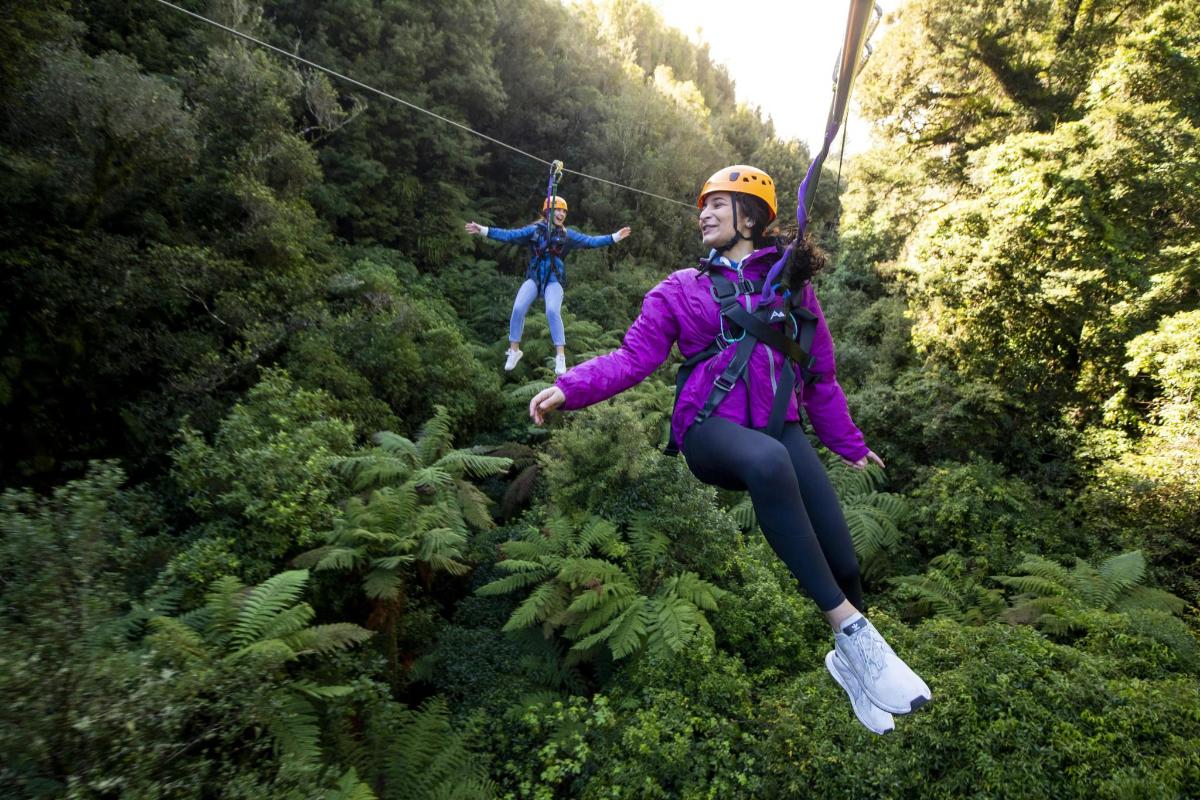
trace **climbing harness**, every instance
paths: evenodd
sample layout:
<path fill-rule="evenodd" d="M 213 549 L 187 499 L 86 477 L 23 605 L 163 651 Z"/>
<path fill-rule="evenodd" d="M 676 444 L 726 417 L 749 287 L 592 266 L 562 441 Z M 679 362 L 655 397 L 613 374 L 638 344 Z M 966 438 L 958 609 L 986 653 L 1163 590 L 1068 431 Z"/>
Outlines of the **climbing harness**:
<path fill-rule="evenodd" d="M 534 280 L 537 285 L 538 296 L 542 296 L 552 273 L 560 284 L 565 287 L 565 277 L 562 266 L 562 260 L 567 253 L 568 241 L 565 230 L 556 224 L 554 217 L 557 210 L 568 211 L 567 200 L 557 195 L 564 169 L 562 160 L 554 160 L 550 166 L 546 195 L 542 208 L 544 216 L 539 222 L 531 246 L 534 256 L 527 270 L 527 278 Z"/>
<path fill-rule="evenodd" d="M 781 436 L 791 396 L 804 386 L 817 381 L 821 377 L 813 370 L 814 360 L 810 352 L 817 325 L 817 316 L 802 305 L 799 294 L 785 293 L 783 306 L 763 305 L 751 313 L 742 303 L 742 298 L 749 298 L 763 290 L 763 282 L 740 278 L 735 282 L 712 271 L 709 260 L 702 260 L 700 268 L 712 283 L 710 294 L 720 307 L 721 329 L 709 347 L 684 361 L 677 372 L 675 405 L 677 405 L 684 386 L 696 367 L 730 347 L 736 348 L 732 359 L 715 382 L 693 424 L 699 424 L 708 419 L 745 373 L 754 349 L 760 343 L 785 355 L 784 364 L 777 383 L 766 433 L 776 439 Z M 663 452 L 673 456 L 679 452 L 673 436 Z M 782 329 L 773 326 L 782 322 Z"/>
<path fill-rule="evenodd" d="M 696 366 L 731 346 L 737 347 L 733 357 L 716 381 L 693 424 L 699 424 L 711 415 L 744 374 L 756 345 L 760 342 L 785 355 L 784 366 L 775 393 L 766 433 L 774 438 L 781 436 L 791 394 L 804 386 L 819 380 L 810 351 L 818 318 L 801 304 L 799 293 L 784 292 L 784 309 L 773 303 L 779 286 L 777 281 L 794 249 L 794 243 L 786 246 L 761 282 L 739 278 L 737 284 L 711 271 L 709 262 L 701 261 L 701 273 L 707 273 L 712 283 L 711 295 L 721 308 L 721 330 L 707 349 L 689 358 L 680 366 L 676 380 L 676 406 L 685 384 Z M 822 164 L 847 114 L 850 89 L 865 60 L 864 45 L 882 16 L 882 9 L 871 0 L 851 0 L 843 45 L 839 55 L 824 142 L 797 191 L 797 242 L 805 236 Z M 712 191 L 743 192 L 767 201 L 773 218 L 776 210 L 774 186 L 762 171 L 741 165 L 720 170 L 705 183 L 697 204 L 702 208 L 705 195 Z M 759 294 L 758 310 L 752 312 L 742 305 L 741 298 Z M 721 253 L 738 243 L 736 201 L 734 205 L 734 238 L 716 252 Z M 664 451 L 671 456 L 679 452 L 673 437 Z M 784 331 L 771 326 L 776 321 L 784 322 Z M 726 324 L 738 335 L 726 333 Z"/>

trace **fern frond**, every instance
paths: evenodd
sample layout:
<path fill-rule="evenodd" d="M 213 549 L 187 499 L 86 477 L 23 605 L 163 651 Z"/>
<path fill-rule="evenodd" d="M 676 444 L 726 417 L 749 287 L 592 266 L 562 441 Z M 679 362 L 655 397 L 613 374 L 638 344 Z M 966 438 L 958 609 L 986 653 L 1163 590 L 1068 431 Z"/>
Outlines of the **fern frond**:
<path fill-rule="evenodd" d="M 372 568 L 391 571 L 397 570 L 400 566 L 414 562 L 417 558 L 412 555 L 396 555 L 372 559 L 370 563 Z"/>
<path fill-rule="evenodd" d="M 1044 597 L 1055 597 L 1067 595 L 1067 589 L 1061 584 L 1051 579 L 1035 575 L 1027 575 L 1025 576 L 993 576 L 994 580 L 1004 585 L 1017 589 L 1020 593 Z"/>
<path fill-rule="evenodd" d="M 328 570 L 351 570 L 357 568 L 362 561 L 365 554 L 361 548 L 333 547 L 320 548 L 324 551 L 314 568 L 319 571 Z"/>
<path fill-rule="evenodd" d="M 1145 577 L 1146 569 L 1146 560 L 1143 553 L 1139 549 L 1115 555 L 1105 560 L 1099 568 L 1099 574 L 1109 583 L 1116 588 L 1116 595 L 1118 596 L 1141 584 Z"/>
<path fill-rule="evenodd" d="M 1130 612 L 1136 610 L 1149 610 L 1158 611 L 1177 616 L 1183 614 L 1187 607 L 1187 601 L 1161 589 L 1149 587 L 1135 586 L 1128 591 L 1118 602 L 1114 610 L 1122 612 Z"/>
<path fill-rule="evenodd" d="M 614 657 L 620 659 L 640 649 L 647 632 L 647 623 L 645 617 L 648 598 L 638 597 L 632 602 L 603 629 L 575 643 L 571 649 L 575 651 L 586 651 L 602 643 L 607 644 Z"/>
<path fill-rule="evenodd" d="M 454 485 L 454 477 L 447 471 L 438 467 L 430 466 L 414 471 L 410 479 L 411 484 L 419 490 L 423 489 L 437 491 L 450 490 Z"/>
<path fill-rule="evenodd" d="M 392 570 L 374 569 L 366 574 L 363 579 L 364 592 L 373 599 L 394 599 L 399 596 L 403 585 L 403 579 Z"/>
<path fill-rule="evenodd" d="M 390 431 L 379 431 L 371 437 L 375 445 L 382 451 L 392 457 L 405 461 L 415 466 L 417 462 L 417 449 L 415 444 L 407 438 Z"/>
<path fill-rule="evenodd" d="M 543 559 L 558 552 L 551 540 L 534 533 L 529 539 L 510 540 L 502 545 L 503 552 L 511 559 L 530 561 Z"/>
<path fill-rule="evenodd" d="M 1029 555 L 1017 566 L 1018 570 L 1054 583 L 1063 589 L 1071 584 L 1070 574 L 1065 567 L 1047 558 L 1036 555 Z"/>
<path fill-rule="evenodd" d="M 297 693 L 287 692 L 278 694 L 276 701 L 276 711 L 269 721 L 268 727 L 279 751 L 291 757 L 304 766 L 315 766 L 319 761 L 319 731 L 315 710 L 309 701 Z"/>
<path fill-rule="evenodd" d="M 336 457 L 331 462 L 335 470 L 348 480 L 355 491 L 361 491 L 371 488 L 400 484 L 412 473 L 415 465 L 408 460 L 376 452 L 356 456 Z"/>
<path fill-rule="evenodd" d="M 628 577 L 619 566 L 608 561 L 594 558 L 569 558 L 564 561 L 557 574 L 557 579 L 575 588 L 595 583 L 612 584 L 628 581 Z"/>
<path fill-rule="evenodd" d="M 685 600 L 700 609 L 713 611 L 717 609 L 719 599 L 727 593 L 718 587 L 700 578 L 695 572 L 684 572 L 668 580 L 664 585 L 663 589 L 665 596 Z"/>
<path fill-rule="evenodd" d="M 434 416 L 425 422 L 419 433 L 416 445 L 418 457 L 421 463 L 431 465 L 447 450 L 452 446 L 453 435 L 449 413 L 444 406 L 436 405 Z"/>
<path fill-rule="evenodd" d="M 491 530 L 495 525 L 490 513 L 491 499 L 474 485 L 460 481 L 457 486 L 457 503 L 463 519 L 476 529 L 485 530 Z"/>
<path fill-rule="evenodd" d="M 295 650 L 297 655 L 320 654 L 347 649 L 370 639 L 375 633 L 352 623 L 331 623 L 307 628 L 296 632 L 285 639 L 286 643 Z"/>
<path fill-rule="evenodd" d="M 510 631 L 531 627 L 557 613 L 566 606 L 566 589 L 556 582 L 546 582 L 534 590 L 514 611 L 501 630 Z"/>
<path fill-rule="evenodd" d="M 551 575 L 550 571 L 539 567 L 536 571 L 519 572 L 491 582 L 476 589 L 476 594 L 482 596 L 494 596 L 511 593 L 544 580 Z"/>
<path fill-rule="evenodd" d="M 602 547 L 606 544 L 611 544 L 619 541 L 616 526 L 612 523 L 602 518 L 593 516 L 588 519 L 581 529 L 571 550 L 570 554 L 580 556 L 586 554 L 595 547 Z"/>
<path fill-rule="evenodd" d="M 961 618 L 963 602 L 957 586 L 948 576 L 936 570 L 932 570 L 923 575 L 913 575 L 893 577 L 890 581 L 901 588 L 900 594 L 907 599 L 911 599 L 931 609 L 933 614 L 945 616 L 956 620 Z"/>
<path fill-rule="evenodd" d="M 671 598 L 663 596 L 653 599 L 649 606 L 649 616 L 653 621 L 649 629 L 647 646 L 653 649 L 664 647 L 672 653 L 677 653 L 693 641 L 700 629 L 700 622 L 703 616 L 693 604 L 680 598 Z"/>
<path fill-rule="evenodd" d="M 199 633 L 177 619 L 170 617 L 160 616 L 151 618 L 148 623 L 152 631 L 150 642 L 154 648 L 170 656 L 184 660 L 202 660 L 208 657 L 208 651 Z"/>
<path fill-rule="evenodd" d="M 508 458 L 480 454 L 469 450 L 452 450 L 432 465 L 455 475 L 465 475 L 475 478 L 485 478 L 506 472 L 511 468 L 513 461 Z"/>
<path fill-rule="evenodd" d="M 259 638 L 263 640 L 287 637 L 304 628 L 313 619 L 314 611 L 308 603 L 300 603 L 278 613 L 265 624 L 259 634 Z"/>
<path fill-rule="evenodd" d="M 252 642 L 235 651 L 227 656 L 226 660 L 231 663 L 246 661 L 256 662 L 265 669 L 270 670 L 283 665 L 294 659 L 297 654 L 290 646 L 280 639 L 267 639 Z"/>
<path fill-rule="evenodd" d="M 598 596 L 598 601 L 585 615 L 566 629 L 565 634 L 572 640 L 589 635 L 607 626 L 613 618 L 624 612 L 632 604 L 645 598 L 624 586 L 614 591 L 609 591 Z"/>
<path fill-rule="evenodd" d="M 668 551 L 670 544 L 669 537 L 660 532 L 656 519 L 653 515 L 641 513 L 633 518 L 628 527 L 628 535 L 631 546 L 640 563 L 644 565 L 652 565 L 659 561 Z"/>
<path fill-rule="evenodd" d="M 259 640 L 262 633 L 278 614 L 296 602 L 305 588 L 309 575 L 308 570 L 292 570 L 277 574 L 252 589 L 245 599 L 239 611 L 233 630 L 232 640 L 235 645 L 241 647 Z"/>
<path fill-rule="evenodd" d="M 433 528 L 422 533 L 416 557 L 433 565 L 461 557 L 460 547 L 466 543 L 467 537 L 457 531 L 447 528 Z"/>
<path fill-rule="evenodd" d="M 749 531 L 757 525 L 757 518 L 753 508 L 753 504 L 748 492 L 743 499 L 729 511 L 736 523 L 742 531 Z"/>
<path fill-rule="evenodd" d="M 355 769 L 351 768 L 340 776 L 335 788 L 328 796 L 328 800 L 379 800 L 367 784 L 359 780 Z"/>
<path fill-rule="evenodd" d="M 231 635 L 241 610 L 242 600 L 241 596 L 246 587 L 238 580 L 231 576 L 224 576 L 211 583 L 205 599 L 205 622 L 211 638 L 218 643 L 223 641 Z"/>

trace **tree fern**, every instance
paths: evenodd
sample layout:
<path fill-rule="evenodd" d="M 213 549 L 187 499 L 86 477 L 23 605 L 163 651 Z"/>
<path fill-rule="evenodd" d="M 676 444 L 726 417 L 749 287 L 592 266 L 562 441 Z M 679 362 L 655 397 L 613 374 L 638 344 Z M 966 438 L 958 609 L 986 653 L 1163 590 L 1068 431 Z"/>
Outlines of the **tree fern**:
<path fill-rule="evenodd" d="M 503 630 L 516 631 L 541 625 L 547 633 L 557 631 L 572 643 L 571 652 L 587 659 L 604 646 L 616 660 L 646 648 L 675 652 L 691 643 L 700 631 L 711 632 L 704 612 L 715 610 L 723 591 L 690 572 L 672 576 L 659 576 L 658 563 L 668 544 L 649 518 L 638 518 L 625 535 L 612 523 L 596 517 L 576 520 L 559 515 L 546 520 L 540 528 L 528 528 L 522 538 L 508 541 L 500 547 L 506 557 L 497 566 L 508 574 L 476 590 L 480 595 L 497 595 L 532 589 L 507 620 Z"/>
<path fill-rule="evenodd" d="M 1072 570 L 1041 556 L 1028 556 L 1016 568 L 1025 575 L 995 577 L 996 581 L 1017 591 L 1008 613 L 1010 621 L 1036 625 L 1054 635 L 1066 635 L 1072 631 L 1089 629 L 1098 618 L 1093 611 L 1131 614 L 1141 609 L 1180 614 L 1187 605 L 1184 601 L 1166 592 L 1140 586 L 1146 575 L 1144 555 L 1138 550 L 1111 556 L 1097 567 L 1078 559 Z"/>
<path fill-rule="evenodd" d="M 934 558 L 925 574 L 895 577 L 889 580 L 900 588 L 900 595 L 912 602 L 918 613 L 948 617 L 962 624 L 979 625 L 997 618 L 1007 609 L 1002 594 L 997 590 L 984 587 L 974 575 L 969 574 L 965 561 L 957 553 L 951 552 Z"/>
<path fill-rule="evenodd" d="M 232 641 L 235 646 L 242 647 L 267 637 L 263 636 L 269 626 L 283 613 L 288 610 L 303 609 L 302 613 L 307 615 L 304 623 L 311 619 L 312 611 L 306 604 L 296 605 L 308 578 L 308 570 L 294 570 L 277 574 L 253 589 L 245 598 L 239 610 L 232 632 Z"/>
<path fill-rule="evenodd" d="M 372 635 L 368 630 L 346 623 L 309 627 L 313 614 L 311 607 L 300 599 L 310 575 L 306 569 L 283 572 L 248 590 L 233 578 L 223 578 L 211 584 L 203 610 L 178 617 L 158 616 L 149 621 L 152 633 L 147 642 L 159 657 L 192 665 L 203 664 L 206 668 L 245 675 L 247 670 L 258 670 L 260 683 L 270 687 L 264 706 L 247 710 L 270 735 L 286 763 L 298 767 L 317 767 L 320 763 L 318 714 L 313 703 L 349 693 L 350 687 L 320 685 L 308 680 L 293 677 L 284 666 L 303 657 L 324 655 L 363 642 Z"/>
<path fill-rule="evenodd" d="M 419 564 L 427 568 L 421 574 L 426 577 L 439 572 L 462 576 L 468 569 L 463 553 L 472 529 L 490 529 L 489 499 L 468 480 L 491 476 L 509 469 L 511 459 L 487 455 L 477 449 L 452 449 L 452 427 L 446 410 L 439 407 L 414 442 L 389 431 L 374 436 L 375 447 L 357 455 L 337 460 L 336 465 L 355 490 L 366 493 L 349 499 L 326 536 L 326 545 L 301 557 L 301 563 L 315 563 L 315 569 L 358 572 L 365 595 L 380 603 L 394 603 L 406 594 L 408 584 L 419 576 L 414 567 Z M 385 614 L 393 639 L 395 620 Z"/>
<path fill-rule="evenodd" d="M 497 788 L 488 781 L 483 767 L 466 748 L 461 736 L 453 730 L 445 700 L 434 697 L 416 710 L 404 709 L 392 703 L 372 715 L 368 722 L 366 733 L 371 752 L 369 780 L 381 800 L 489 800 L 497 794 Z"/>

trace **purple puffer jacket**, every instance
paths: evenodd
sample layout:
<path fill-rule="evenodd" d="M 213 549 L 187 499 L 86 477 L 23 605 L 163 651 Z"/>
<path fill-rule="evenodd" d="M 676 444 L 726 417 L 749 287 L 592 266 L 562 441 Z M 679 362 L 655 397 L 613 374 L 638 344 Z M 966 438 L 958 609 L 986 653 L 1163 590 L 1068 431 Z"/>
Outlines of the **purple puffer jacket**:
<path fill-rule="evenodd" d="M 706 349 L 720 330 L 719 308 L 710 293 L 711 280 L 696 269 L 684 269 L 673 273 L 645 295 L 642 312 L 630 328 L 618 350 L 575 366 L 556 381 L 565 396 L 564 411 L 583 408 L 611 397 L 640 382 L 665 361 L 676 341 L 685 359 Z M 801 401 L 820 441 L 836 454 L 855 462 L 869 452 L 862 434 L 851 419 L 843 391 L 835 380 L 835 362 L 832 338 L 812 286 L 805 286 L 802 305 L 817 316 L 817 326 L 811 350 L 819 380 L 802 388 Z M 713 414 L 752 428 L 766 427 L 784 356 L 759 342 L 742 377 Z M 736 348 L 730 347 L 696 367 L 682 389 L 672 419 L 672 434 L 677 445 L 682 448 L 684 434 L 695 420 L 715 382 L 733 356 Z M 774 247 L 753 251 L 741 264 L 742 275 L 754 281 L 763 278 L 778 256 Z M 790 401 L 786 420 L 800 420 L 795 396 Z M 737 269 L 713 266 L 733 281 L 738 279 Z M 757 308 L 758 297 L 755 293 L 751 299 Z"/>

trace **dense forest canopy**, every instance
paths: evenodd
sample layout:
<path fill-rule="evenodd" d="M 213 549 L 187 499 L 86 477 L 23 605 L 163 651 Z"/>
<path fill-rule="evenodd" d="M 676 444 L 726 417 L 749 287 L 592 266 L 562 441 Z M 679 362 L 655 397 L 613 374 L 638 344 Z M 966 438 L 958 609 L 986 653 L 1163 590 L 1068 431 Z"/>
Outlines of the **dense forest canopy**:
<path fill-rule="evenodd" d="M 936 701 L 883 739 L 868 738 L 821 665 L 829 627 L 764 542 L 746 496 L 707 488 L 661 452 L 677 359 L 617 399 L 531 427 L 527 400 L 552 380 L 552 346 L 541 314 L 530 315 L 521 367 L 502 373 L 508 314 L 527 254 L 463 235 L 463 222 L 523 226 L 539 213 L 546 165 L 260 48 L 150 0 L 10 0 L 0 26 L 0 502 L 0 788 L 5 796 L 77 798 L 1126 797 L 1200 797 L 1200 483 L 1200 9 L 1184 0 L 908 0 L 890 19 L 854 89 L 877 144 L 822 180 L 813 229 L 831 259 L 816 285 L 837 344 L 838 374 L 856 421 L 889 468 L 859 473 L 827 458 L 866 576 L 871 617 L 932 685 Z M 811 154 L 743 103 L 726 69 L 641 1 L 181 0 L 181 5 L 533 154 L 690 204 L 704 178 L 726 163 L 754 163 L 776 178 L 785 220 Z M 614 349 L 655 283 L 701 254 L 691 210 L 568 173 L 571 226 L 587 232 L 636 231 L 622 246 L 573 254 L 565 312 L 572 361 Z"/>

